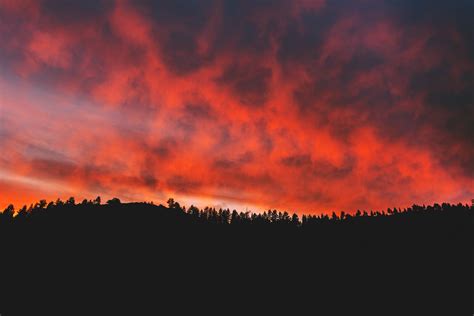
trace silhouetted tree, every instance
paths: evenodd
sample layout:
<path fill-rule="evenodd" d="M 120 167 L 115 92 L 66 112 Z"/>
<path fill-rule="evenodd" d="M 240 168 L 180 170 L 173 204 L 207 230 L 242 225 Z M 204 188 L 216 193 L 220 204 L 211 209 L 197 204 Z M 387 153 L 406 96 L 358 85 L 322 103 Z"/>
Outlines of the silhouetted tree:
<path fill-rule="evenodd" d="M 101 203 L 101 197 L 99 196 L 97 196 L 93 202 L 94 205 L 100 205 Z"/>
<path fill-rule="evenodd" d="M 13 204 L 9 204 L 3 211 L 1 219 L 7 222 L 8 222 L 12 220 L 14 215 L 14 206 Z"/>
<path fill-rule="evenodd" d="M 294 226 L 298 226 L 299 224 L 299 219 L 297 214 L 293 214 L 292 216 L 292 220 L 291 221 Z"/>
<path fill-rule="evenodd" d="M 65 204 L 68 205 L 75 205 L 75 199 L 74 197 L 70 197 L 66 202 Z"/>
<path fill-rule="evenodd" d="M 115 197 L 107 201 L 107 204 L 113 206 L 120 205 L 121 203 L 120 199 L 119 199 Z"/>

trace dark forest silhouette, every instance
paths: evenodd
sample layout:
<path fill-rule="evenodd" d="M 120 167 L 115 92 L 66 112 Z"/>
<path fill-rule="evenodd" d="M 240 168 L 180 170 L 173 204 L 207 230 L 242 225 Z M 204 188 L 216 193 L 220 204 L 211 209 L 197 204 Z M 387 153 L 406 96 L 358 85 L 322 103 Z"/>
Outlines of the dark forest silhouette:
<path fill-rule="evenodd" d="M 0 213 L 0 225 L 17 224 L 47 220 L 50 224 L 54 221 L 68 219 L 78 221 L 85 219 L 94 221 L 105 215 L 99 212 L 112 212 L 106 216 L 111 216 L 110 221 L 115 219 L 111 217 L 121 217 L 130 219 L 142 217 L 143 222 L 162 217 L 167 220 L 176 220 L 175 224 L 191 224 L 253 225 L 251 226 L 271 225 L 281 227 L 301 227 L 306 228 L 318 225 L 341 223 L 339 224 L 397 221 L 401 218 L 412 221 L 421 216 L 427 215 L 431 217 L 440 216 L 460 217 L 470 215 L 474 206 L 474 200 L 472 206 L 460 204 L 455 205 L 447 203 L 437 204 L 432 206 L 418 205 L 403 209 L 391 208 L 381 211 L 363 211 L 357 210 L 353 215 L 343 211 L 339 213 L 333 212 L 330 216 L 326 213 L 317 215 L 305 214 L 300 217 L 295 213 L 291 214 L 285 211 L 270 210 L 260 213 L 248 211 L 242 213 L 235 210 L 207 207 L 200 209 L 193 205 L 187 208 L 171 198 L 167 202 L 168 206 L 156 205 L 152 202 L 130 203 L 123 203 L 117 198 L 112 198 L 102 205 L 100 196 L 93 200 L 84 199 L 81 203 L 76 204 L 75 197 L 71 197 L 65 201 L 59 199 L 49 202 L 42 200 L 28 207 L 25 205 L 17 211 L 12 203 Z M 157 213 L 148 213 L 155 210 Z M 156 221 L 157 225 L 162 224 Z"/>
<path fill-rule="evenodd" d="M 85 314 L 98 314 L 94 304 L 122 309 L 127 303 L 134 313 L 150 308 L 158 312 L 170 307 L 176 312 L 218 312 L 226 315 L 228 310 L 242 314 L 282 312 L 291 315 L 307 314 L 338 315 L 361 312 L 382 314 L 429 315 L 433 314 L 456 315 L 471 314 L 473 273 L 472 218 L 473 206 L 447 203 L 381 211 L 312 215 L 299 215 L 273 210 L 262 213 L 242 212 L 226 209 L 184 207 L 170 198 L 167 207 L 150 203 L 122 203 L 116 197 L 103 204 L 99 198 L 78 203 L 73 198 L 63 201 L 48 202 L 44 200 L 17 210 L 11 205 L 0 214 L 0 228 L 2 264 L 0 311 L 6 314 L 31 310 L 49 314 L 74 311 L 86 306 Z"/>

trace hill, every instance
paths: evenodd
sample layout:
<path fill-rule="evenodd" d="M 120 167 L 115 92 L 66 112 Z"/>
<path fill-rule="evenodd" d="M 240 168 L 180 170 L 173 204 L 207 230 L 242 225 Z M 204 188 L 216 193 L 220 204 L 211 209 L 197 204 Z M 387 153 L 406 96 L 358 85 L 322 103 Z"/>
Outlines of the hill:
<path fill-rule="evenodd" d="M 2 290 L 0 311 L 6 315 L 18 313 L 49 314 L 80 311 L 91 314 L 130 309 L 135 314 L 152 311 L 159 313 L 171 308 L 174 312 L 263 313 L 283 312 L 289 314 L 330 314 L 365 313 L 421 315 L 436 314 L 461 315 L 470 313 L 472 308 L 472 225 L 473 206 L 447 204 L 428 206 L 414 206 L 405 210 L 391 209 L 381 212 L 359 212 L 355 214 L 309 215 L 301 216 L 274 211 L 257 214 L 225 210 L 184 208 L 170 198 L 168 207 L 146 203 L 121 203 L 116 199 L 102 205 L 98 199 L 77 204 L 71 200 L 47 203 L 43 201 L 15 212 L 13 207 L 7 207 L 0 216 Z"/>

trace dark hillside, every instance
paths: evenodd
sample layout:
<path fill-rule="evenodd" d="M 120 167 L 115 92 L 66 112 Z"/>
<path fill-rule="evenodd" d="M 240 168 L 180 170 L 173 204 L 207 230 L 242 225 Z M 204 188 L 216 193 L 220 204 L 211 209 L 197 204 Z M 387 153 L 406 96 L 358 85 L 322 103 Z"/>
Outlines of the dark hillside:
<path fill-rule="evenodd" d="M 243 213 L 227 210 L 184 208 L 170 199 L 169 207 L 140 203 L 121 204 L 117 199 L 105 204 L 89 201 L 78 204 L 71 200 L 47 204 L 43 201 L 27 209 L 23 208 L 13 217 L 13 208 L 7 208 L 0 216 L 0 231 L 2 243 L 1 302 L 2 315 L 21 313 L 33 314 L 72 313 L 100 314 L 119 309 L 123 314 L 127 309 L 134 314 L 153 310 L 154 314 L 168 310 L 196 313 L 210 312 L 247 314 L 281 312 L 292 315 L 307 314 L 322 315 L 377 312 L 381 315 L 467 315 L 471 313 L 472 291 L 472 206 L 447 204 L 430 206 L 414 206 L 408 209 L 379 212 L 298 217 L 294 215 L 273 211 L 260 214 Z"/>

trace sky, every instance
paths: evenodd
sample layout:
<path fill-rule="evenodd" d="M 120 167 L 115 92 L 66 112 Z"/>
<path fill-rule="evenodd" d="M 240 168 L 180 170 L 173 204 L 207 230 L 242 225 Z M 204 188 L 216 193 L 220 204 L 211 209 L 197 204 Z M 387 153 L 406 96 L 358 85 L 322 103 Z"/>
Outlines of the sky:
<path fill-rule="evenodd" d="M 276 209 L 310 213 L 382 209 L 438 202 L 467 203 L 474 197 L 474 1 L 421 0 L 307 0 L 203 1 L 0 0 L 0 208 L 12 203 L 19 206 L 43 199 L 117 197 L 125 201 L 152 201 L 163 204 L 170 196 L 185 205 L 227 207 L 248 210 Z"/>

